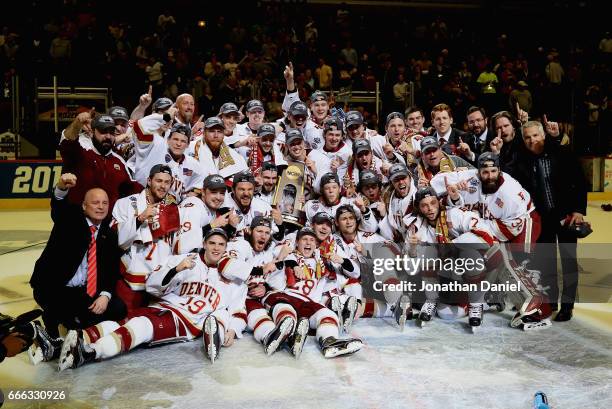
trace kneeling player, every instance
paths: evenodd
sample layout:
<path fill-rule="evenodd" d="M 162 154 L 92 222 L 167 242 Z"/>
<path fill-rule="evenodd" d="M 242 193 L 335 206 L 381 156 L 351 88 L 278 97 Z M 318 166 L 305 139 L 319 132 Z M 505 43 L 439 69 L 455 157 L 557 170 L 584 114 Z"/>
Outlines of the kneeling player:
<path fill-rule="evenodd" d="M 67 334 L 60 355 L 59 370 L 78 367 L 95 360 L 106 359 L 131 350 L 140 344 L 156 344 L 180 341 L 189 341 L 201 335 L 204 326 L 205 353 L 213 363 L 225 338 L 225 329 L 230 319 L 227 307 L 231 301 L 222 287 L 218 269 L 225 267 L 221 260 L 227 246 L 227 234 L 221 229 L 211 229 L 205 237 L 203 253 L 170 257 L 165 265 L 158 265 L 146 280 L 146 291 L 160 298 L 158 302 L 147 307 L 136 309 L 129 314 L 126 322 L 122 324 L 112 321 L 105 321 L 97 325 L 78 332 L 73 330 Z"/>

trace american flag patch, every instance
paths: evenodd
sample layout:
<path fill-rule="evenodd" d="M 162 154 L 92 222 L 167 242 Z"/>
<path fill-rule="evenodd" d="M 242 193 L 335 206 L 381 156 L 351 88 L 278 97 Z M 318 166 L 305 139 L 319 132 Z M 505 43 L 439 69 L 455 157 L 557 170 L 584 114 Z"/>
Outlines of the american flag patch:
<path fill-rule="evenodd" d="M 183 175 L 186 176 L 191 176 L 193 175 L 193 171 L 191 169 L 183 168 Z"/>
<path fill-rule="evenodd" d="M 503 208 L 504 204 L 502 200 L 499 198 L 497 198 L 495 202 L 495 203 L 499 208 Z"/>

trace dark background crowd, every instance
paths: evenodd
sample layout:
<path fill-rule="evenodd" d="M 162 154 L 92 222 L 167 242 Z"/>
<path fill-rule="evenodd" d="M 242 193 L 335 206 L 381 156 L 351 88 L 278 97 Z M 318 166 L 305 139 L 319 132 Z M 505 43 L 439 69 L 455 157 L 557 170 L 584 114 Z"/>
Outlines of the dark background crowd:
<path fill-rule="evenodd" d="M 132 109 L 150 84 L 155 98 L 165 95 L 173 99 L 182 92 L 193 93 L 200 115 L 216 115 L 221 104 L 232 100 L 240 106 L 253 97 L 263 100 L 269 121 L 280 117 L 285 85 L 282 72 L 289 60 L 295 65 L 296 81 L 303 101 L 315 89 L 374 90 L 379 82 L 382 105 L 381 115 L 407 108 L 409 83 L 414 83 L 414 102 L 427 111 L 436 103 L 445 102 L 454 109 L 456 126 L 461 127 L 468 107 L 482 104 L 490 115 L 503 109 L 513 110 L 517 103 L 534 117 L 544 114 L 562 124 L 562 130 L 580 154 L 606 154 L 609 150 L 612 108 L 610 81 L 612 40 L 602 3 L 595 1 L 484 1 L 437 2 L 443 5 L 434 9 L 425 2 L 409 2 L 402 7 L 390 6 L 374 1 L 368 7 L 341 3 L 313 4 L 303 1 L 251 1 L 215 5 L 184 0 L 133 5 L 132 11 L 124 1 L 32 1 L 16 3 L 17 11 L 0 16 L 0 68 L 3 78 L 1 131 L 10 128 L 11 78 L 19 75 L 22 101 L 26 107 L 21 128 L 25 137 L 31 136 L 33 118 L 26 108 L 33 105 L 34 86 L 51 85 L 54 74 L 62 86 L 109 87 L 112 94 L 112 104 Z M 383 127 L 372 105 L 364 105 L 365 116 L 371 127 Z"/>

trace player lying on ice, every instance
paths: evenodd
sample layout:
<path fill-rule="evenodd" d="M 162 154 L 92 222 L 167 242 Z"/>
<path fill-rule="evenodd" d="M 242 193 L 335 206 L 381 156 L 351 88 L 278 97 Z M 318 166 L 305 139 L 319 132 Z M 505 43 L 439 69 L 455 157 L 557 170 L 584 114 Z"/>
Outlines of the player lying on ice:
<path fill-rule="evenodd" d="M 152 345 L 172 342 L 189 341 L 203 335 L 204 353 L 213 362 L 218 358 L 221 345 L 232 343 L 236 332 L 241 332 L 246 323 L 233 312 L 243 309 L 247 286 L 243 284 L 251 270 L 250 266 L 241 261 L 224 256 L 228 239 L 225 230 L 217 228 L 209 230 L 204 239 L 204 249 L 198 254 L 171 256 L 165 265 L 158 265 L 146 280 L 146 291 L 158 298 L 157 302 L 129 313 L 127 318 L 121 322 L 106 321 L 81 331 L 69 330 L 60 353 L 59 370 L 78 367 L 90 362 L 110 358 L 144 344 Z"/>

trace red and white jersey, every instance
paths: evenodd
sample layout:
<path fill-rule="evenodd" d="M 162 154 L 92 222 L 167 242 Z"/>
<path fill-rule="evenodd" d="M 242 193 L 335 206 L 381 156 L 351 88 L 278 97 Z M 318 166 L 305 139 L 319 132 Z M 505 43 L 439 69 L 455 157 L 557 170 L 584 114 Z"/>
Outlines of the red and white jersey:
<path fill-rule="evenodd" d="M 510 241 L 521 234 L 526 225 L 531 213 L 535 207 L 528 192 L 513 178 L 505 172 L 500 173 L 501 183 L 496 192 L 489 194 L 482 193 L 482 186 L 476 169 L 445 173 L 436 175 L 430 182 L 432 187 L 440 194 L 446 191 L 446 183 L 455 184 L 465 180 L 468 184 L 468 189 L 460 191 L 461 199 L 456 205 L 477 211 L 484 222 L 494 234 L 495 238 L 501 242 Z"/>
<path fill-rule="evenodd" d="M 234 257 L 249 263 L 254 267 L 259 267 L 272 262 L 277 258 L 283 246 L 275 244 L 273 240 L 268 248 L 260 252 L 256 252 L 246 240 L 242 238 L 236 238 L 228 242 L 227 253 L 230 257 Z M 282 278 L 282 274 L 276 274 L 273 272 L 266 274 L 262 277 L 250 277 L 249 280 L 254 281 L 265 282 L 272 288 L 282 288 L 285 286 L 285 282 Z"/>
<path fill-rule="evenodd" d="M 372 156 L 372 165 L 367 169 L 378 175 L 383 184 L 388 184 L 388 178 L 384 175 L 382 171 L 383 161 L 376 156 Z M 356 188 L 359 184 L 359 179 L 360 171 L 354 162 L 354 158 L 351 158 L 351 164 L 347 170 L 348 174 Z"/>
<path fill-rule="evenodd" d="M 297 263 L 297 268 L 303 269 L 306 278 L 300 279 L 295 276 L 292 268 L 286 267 L 284 271 L 278 270 L 272 274 L 268 282 L 272 288 L 285 292 L 292 295 L 296 295 L 305 300 L 321 303 L 324 293 L 334 290 L 337 286 L 334 273 L 328 271 L 324 265 L 318 249 L 316 249 L 314 257 L 305 258 L 296 252 L 289 254 L 284 261 L 293 261 Z M 265 302 L 265 298 L 261 302 Z"/>
<path fill-rule="evenodd" d="M 331 151 L 327 151 L 322 147 L 318 149 L 312 149 L 308 155 L 308 158 L 316 164 L 317 170 L 317 176 L 313 186 L 318 193 L 319 190 L 321 177 L 328 172 L 332 172 L 331 165 L 332 160 L 337 159 L 340 165 L 338 167 L 336 172 L 341 182 L 347 171 L 349 162 L 352 155 L 351 148 L 343 142 L 340 142 L 338 149 Z"/>
<path fill-rule="evenodd" d="M 155 267 L 163 263 L 172 253 L 176 233 L 173 232 L 154 238 L 153 231 L 154 227 L 147 221 L 137 226 L 137 217 L 147 208 L 146 189 L 139 194 L 135 194 L 118 200 L 113 209 L 111 226 L 117 230 L 119 246 L 124 252 L 121 258 L 120 271 L 124 279 L 133 290 L 144 290 L 147 277 Z M 180 228 L 180 220 L 178 216 L 175 224 L 178 224 L 176 231 Z M 163 208 L 161 214 L 167 214 Z M 178 208 L 175 215 L 179 215 Z M 176 206 L 176 203 L 168 206 Z"/>
<path fill-rule="evenodd" d="M 378 222 L 370 210 L 364 214 L 353 204 L 354 199 L 342 196 L 338 203 L 330 206 L 326 204 L 320 199 L 316 199 L 310 200 L 305 203 L 304 209 L 307 221 L 306 225 L 310 225 L 313 218 L 318 212 L 324 212 L 329 215 L 333 219 L 335 219 L 337 209 L 342 205 L 348 204 L 352 205 L 358 218 L 360 220 L 359 229 L 363 231 L 372 232 L 376 232 L 378 228 Z"/>
<path fill-rule="evenodd" d="M 257 216 L 266 216 L 271 217 L 271 205 L 256 197 L 253 196 L 250 207 L 246 210 L 242 210 L 236 203 L 232 194 L 226 194 L 224 202 L 222 206 L 234 209 L 240 220 L 236 228 L 239 233 L 244 229 L 250 226 L 253 219 Z M 278 232 L 278 228 L 272 220 L 272 229 L 273 233 Z"/>
<path fill-rule="evenodd" d="M 436 228 L 428 223 L 426 219 L 421 216 L 416 216 L 410 215 L 405 217 L 404 221 L 409 232 L 407 238 L 415 234 L 419 241 L 426 243 L 442 243 L 447 241 L 454 242 L 467 233 L 471 233 L 470 238 L 471 242 L 478 242 L 492 245 L 494 241 L 494 235 L 485 220 L 481 219 L 479 214 L 466 208 L 456 207 L 446 208 L 445 214 L 449 237 L 445 239 L 439 236 L 436 232 Z"/>
<path fill-rule="evenodd" d="M 386 216 L 383 219 L 379 224 L 380 230 L 380 234 L 385 238 L 389 240 L 395 241 L 394 232 L 397 232 L 402 238 L 406 238 L 406 226 L 403 221 L 404 217 L 412 213 L 414 204 L 413 203 L 415 193 L 417 189 L 410 180 L 410 192 L 403 198 L 396 197 L 395 190 L 392 194 L 389 203 Z"/>
<path fill-rule="evenodd" d="M 158 134 L 157 130 L 165 123 L 161 114 L 152 114 L 135 122 L 132 131 L 132 137 L 135 147 L 134 156 L 130 159 L 134 167 L 134 179 L 146 187 L 150 169 L 157 164 L 167 164 L 172 170 L 174 179 L 170 191 L 179 201 L 183 200 L 188 192 L 194 189 L 201 189 L 204 178 L 203 170 L 199 162 L 192 157 L 184 155 L 182 159 L 177 162 L 169 152 L 166 138 L 162 135 Z"/>
<path fill-rule="evenodd" d="M 214 157 L 210 149 L 203 138 L 198 138 L 191 142 L 188 151 L 188 155 L 194 157 L 201 165 L 204 178 L 211 174 L 219 174 L 224 178 L 228 178 L 237 173 L 248 170 L 247 164 L 244 158 L 234 149 L 227 146 L 224 142 L 220 149 L 220 153 L 218 157 Z"/>
<path fill-rule="evenodd" d="M 205 319 L 211 312 L 226 309 L 236 303 L 235 297 L 239 301 L 241 294 L 237 291 L 231 291 L 231 287 L 224 283 L 221 274 L 225 269 L 234 270 L 244 269 L 244 264 L 229 258 L 222 259 L 217 266 L 207 266 L 199 255 L 195 260 L 195 264 L 193 268 L 180 271 L 166 284 L 161 284 L 169 271 L 178 266 L 188 255 L 170 256 L 164 263 L 157 266 L 146 282 L 146 291 L 160 299 L 157 303 L 150 306 L 169 310 L 175 313 L 186 326 L 194 337 L 200 334 Z"/>
<path fill-rule="evenodd" d="M 256 193 L 255 193 L 254 197 L 255 197 L 269 204 L 270 205 L 272 205 L 273 199 L 274 199 L 275 189 L 271 192 L 267 193 L 260 191 Z"/>
<path fill-rule="evenodd" d="M 219 216 L 215 210 L 211 209 L 198 197 L 188 197 L 179 204 L 179 211 L 181 223 L 181 228 L 175 237 L 173 254 L 186 254 L 202 247 L 203 238 L 202 229 L 212 221 Z"/>

